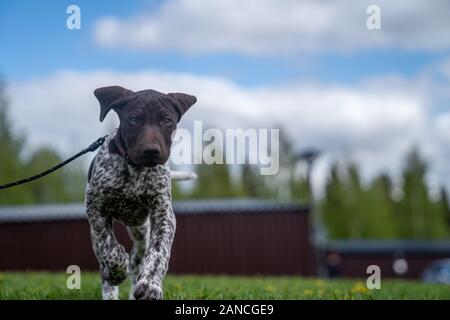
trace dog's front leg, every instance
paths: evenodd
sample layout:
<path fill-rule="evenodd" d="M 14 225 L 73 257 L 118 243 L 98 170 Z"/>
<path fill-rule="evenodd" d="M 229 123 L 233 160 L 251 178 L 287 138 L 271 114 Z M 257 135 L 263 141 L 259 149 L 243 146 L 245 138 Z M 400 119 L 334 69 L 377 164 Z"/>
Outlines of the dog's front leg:
<path fill-rule="evenodd" d="M 168 268 L 171 250 L 176 227 L 176 220 L 172 209 L 170 191 L 167 192 L 158 199 L 155 207 L 155 211 L 150 215 L 151 225 L 150 245 L 144 259 L 144 264 L 134 291 L 134 295 L 136 299 L 163 299 L 163 280 L 166 274 Z"/>
<path fill-rule="evenodd" d="M 133 241 L 133 247 L 130 256 L 130 270 L 131 282 L 130 299 L 134 299 L 134 289 L 138 280 L 139 275 L 140 275 L 146 252 L 148 251 L 150 239 L 150 222 L 148 218 L 145 223 L 141 226 L 137 226 L 128 227 L 128 230 L 130 237 Z"/>
<path fill-rule="evenodd" d="M 113 233 L 112 224 L 112 219 L 103 215 L 97 210 L 88 207 L 87 215 L 90 227 L 92 243 L 94 251 L 100 266 L 102 281 L 102 293 L 104 299 L 118 299 L 118 290 L 115 286 L 121 284 L 126 278 L 128 271 L 128 255 L 123 246 L 118 243 Z"/>

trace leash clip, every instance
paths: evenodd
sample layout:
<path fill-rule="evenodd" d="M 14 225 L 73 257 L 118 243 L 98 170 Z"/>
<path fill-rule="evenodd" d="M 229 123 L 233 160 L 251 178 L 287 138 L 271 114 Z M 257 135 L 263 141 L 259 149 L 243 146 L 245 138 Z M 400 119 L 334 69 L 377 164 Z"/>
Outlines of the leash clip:
<path fill-rule="evenodd" d="M 107 136 L 103 136 L 103 137 L 98 138 L 95 142 L 91 144 L 88 148 L 89 151 L 92 152 L 99 148 L 105 141 Z"/>

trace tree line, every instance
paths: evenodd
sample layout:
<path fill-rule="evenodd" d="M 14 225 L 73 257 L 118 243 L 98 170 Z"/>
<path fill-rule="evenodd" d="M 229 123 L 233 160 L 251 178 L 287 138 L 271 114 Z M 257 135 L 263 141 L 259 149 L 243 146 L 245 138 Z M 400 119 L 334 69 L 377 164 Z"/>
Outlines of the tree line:
<path fill-rule="evenodd" d="M 442 186 L 438 194 L 431 195 L 426 181 L 427 165 L 417 149 L 412 149 L 405 158 L 400 181 L 395 187 L 390 176 L 386 174 L 381 174 L 375 177 L 367 184 L 362 183 L 358 167 L 353 163 L 347 163 L 343 165 L 335 165 L 331 168 L 325 191 L 325 195 L 321 202 L 320 219 L 326 227 L 328 236 L 332 238 L 361 239 L 375 238 L 380 239 L 441 239 L 450 237 L 450 211 L 446 189 Z"/>

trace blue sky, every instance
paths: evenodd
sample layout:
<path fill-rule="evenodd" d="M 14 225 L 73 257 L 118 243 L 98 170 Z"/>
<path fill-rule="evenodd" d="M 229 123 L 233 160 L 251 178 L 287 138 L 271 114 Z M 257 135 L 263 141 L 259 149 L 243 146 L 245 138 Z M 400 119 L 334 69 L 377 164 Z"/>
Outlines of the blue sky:
<path fill-rule="evenodd" d="M 89 143 L 94 138 L 109 131 L 116 124 L 114 116 L 108 116 L 106 123 L 98 123 L 98 104 L 92 93 L 98 86 L 121 85 L 134 90 L 151 88 L 165 92 L 177 91 L 195 94 L 199 101 L 180 124 L 189 127 L 194 120 L 203 120 L 208 127 L 226 128 L 271 127 L 279 123 L 294 142 L 297 150 L 311 145 L 325 151 L 317 173 L 318 184 L 324 184 L 329 163 L 349 156 L 360 163 L 366 177 L 381 170 L 399 174 L 405 153 L 414 145 L 419 146 L 431 164 L 430 181 L 450 186 L 450 139 L 448 133 L 450 126 L 450 21 L 448 17 L 450 2 L 446 0 L 425 1 L 421 0 L 332 0 L 326 1 L 304 0 L 207 0 L 123 1 L 51 0 L 45 1 L 1 0 L 0 5 L 0 73 L 6 82 L 12 115 L 18 128 L 27 134 L 29 147 L 49 144 L 67 155 Z M 66 25 L 66 8 L 73 3 L 81 8 L 81 30 L 67 30 Z M 381 30 L 369 30 L 366 25 L 367 7 L 371 4 L 379 5 L 381 15 Z"/>
<path fill-rule="evenodd" d="M 0 51 L 0 72 L 9 80 L 20 80 L 48 74 L 61 69 L 87 70 L 94 69 L 111 69 L 125 71 L 133 71 L 147 69 L 177 72 L 183 72 L 224 77 L 244 86 L 273 85 L 308 80 L 336 83 L 355 83 L 365 78 L 383 74 L 395 73 L 410 76 L 415 75 L 431 62 L 445 56 L 447 52 L 424 52 L 420 50 L 411 51 L 381 48 L 377 50 L 363 50 L 351 53 L 328 52 L 313 54 L 300 52 L 290 55 L 261 56 L 257 57 L 244 54 L 228 53 L 202 53 L 186 54 L 171 50 L 155 50 L 151 52 L 136 52 L 124 48 L 104 49 L 95 44 L 92 35 L 92 29 L 97 19 L 107 16 L 114 16 L 124 18 L 149 10 L 157 10 L 161 5 L 161 1 L 75 1 L 82 11 L 82 30 L 69 30 L 65 28 L 67 16 L 66 9 L 74 1 L 21 1 L 5 0 L 0 3 L 0 37 L 5 45 Z"/>

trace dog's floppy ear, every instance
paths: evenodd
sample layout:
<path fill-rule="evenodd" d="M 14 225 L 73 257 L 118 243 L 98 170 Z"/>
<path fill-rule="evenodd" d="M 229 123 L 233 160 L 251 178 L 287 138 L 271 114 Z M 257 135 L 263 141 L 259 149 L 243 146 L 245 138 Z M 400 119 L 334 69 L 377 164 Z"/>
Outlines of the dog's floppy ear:
<path fill-rule="evenodd" d="M 100 104 L 100 121 L 102 122 L 110 110 L 119 106 L 124 102 L 126 97 L 130 95 L 133 91 L 124 88 L 119 86 L 111 86 L 99 88 L 94 91 L 94 94 L 98 100 Z"/>
<path fill-rule="evenodd" d="M 193 104 L 195 104 L 197 100 L 195 96 L 190 95 L 182 93 L 168 93 L 167 95 L 176 101 L 176 105 L 178 114 L 179 116 L 179 121 L 181 117 Z"/>

